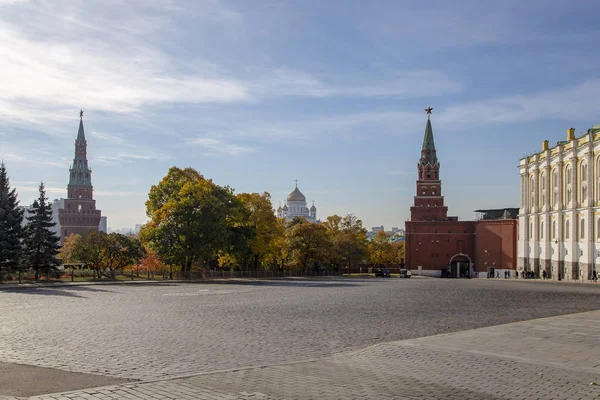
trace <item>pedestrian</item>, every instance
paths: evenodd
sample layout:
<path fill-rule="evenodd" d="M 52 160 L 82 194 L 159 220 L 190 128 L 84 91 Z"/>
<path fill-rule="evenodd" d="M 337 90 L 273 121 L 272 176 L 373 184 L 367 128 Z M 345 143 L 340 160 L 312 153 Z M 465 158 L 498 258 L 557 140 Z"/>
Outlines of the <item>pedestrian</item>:
<path fill-rule="evenodd" d="M 517 271 L 516 271 L 516 276 L 517 280 L 519 276 L 519 272 Z"/>
<path fill-rule="evenodd" d="M 543 279 L 545 280 L 547 278 L 547 274 L 546 270 L 543 270 L 542 275 Z"/>
<path fill-rule="evenodd" d="M 499 278 L 499 272 L 500 271 L 496 272 L 496 278 Z"/>
<path fill-rule="evenodd" d="M 595 283 L 598 279 L 597 275 L 597 271 L 595 269 L 592 274 L 592 278 Z"/>

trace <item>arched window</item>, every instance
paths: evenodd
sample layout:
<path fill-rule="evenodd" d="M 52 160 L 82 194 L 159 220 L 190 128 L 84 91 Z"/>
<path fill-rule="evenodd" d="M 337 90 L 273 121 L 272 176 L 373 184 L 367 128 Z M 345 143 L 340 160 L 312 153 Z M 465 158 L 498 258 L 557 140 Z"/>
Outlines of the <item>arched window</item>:
<path fill-rule="evenodd" d="M 540 224 L 540 239 L 544 239 L 544 224 L 542 221 Z"/>
<path fill-rule="evenodd" d="M 552 173 L 552 204 L 557 207 L 558 201 L 558 173 L 556 168 L 555 168 Z"/>
<path fill-rule="evenodd" d="M 552 237 L 550 238 L 555 239 L 556 239 L 556 221 L 553 221 L 552 224 Z"/>
<path fill-rule="evenodd" d="M 580 169 L 581 174 L 579 179 L 581 188 L 581 201 L 584 202 L 587 200 L 587 164 L 584 162 L 582 162 Z"/>
<path fill-rule="evenodd" d="M 600 199 L 600 157 L 597 158 L 596 167 L 596 188 L 597 190 L 596 195 L 594 200 L 596 200 Z"/>
<path fill-rule="evenodd" d="M 530 205 L 531 207 L 535 207 L 536 203 L 535 198 L 535 180 L 533 176 L 531 176 L 530 181 Z"/>
<path fill-rule="evenodd" d="M 564 196 L 564 200 L 563 202 L 565 206 L 570 204 L 572 199 L 572 169 L 570 165 L 565 166 L 565 183 Z"/>
<path fill-rule="evenodd" d="M 585 239 L 585 219 L 581 219 L 580 222 L 579 231 L 579 235 L 580 239 Z"/>
<path fill-rule="evenodd" d="M 569 220 L 566 220 L 565 223 L 565 231 L 564 235 L 565 239 L 569 239 L 570 235 L 569 231 L 570 225 Z"/>
<path fill-rule="evenodd" d="M 545 173 L 542 172 L 540 175 L 540 180 L 541 192 L 539 198 L 540 203 L 539 205 L 540 209 L 544 207 L 546 202 L 546 178 Z"/>

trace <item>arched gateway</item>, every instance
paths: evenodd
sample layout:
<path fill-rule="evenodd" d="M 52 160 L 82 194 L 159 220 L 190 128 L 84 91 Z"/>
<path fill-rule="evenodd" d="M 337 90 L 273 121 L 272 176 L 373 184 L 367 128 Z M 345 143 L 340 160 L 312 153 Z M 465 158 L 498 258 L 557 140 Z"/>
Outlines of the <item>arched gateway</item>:
<path fill-rule="evenodd" d="M 470 278 L 472 273 L 472 261 L 468 254 L 458 253 L 451 257 L 448 266 L 448 276 L 452 278 Z"/>

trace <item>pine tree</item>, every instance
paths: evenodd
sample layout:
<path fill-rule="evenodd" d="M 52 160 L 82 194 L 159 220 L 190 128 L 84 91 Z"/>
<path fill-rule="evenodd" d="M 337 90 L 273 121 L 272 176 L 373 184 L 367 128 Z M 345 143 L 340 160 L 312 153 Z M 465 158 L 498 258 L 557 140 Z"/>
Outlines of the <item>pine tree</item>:
<path fill-rule="evenodd" d="M 52 220 L 52 208 L 46 196 L 43 181 L 39 187 L 39 197 L 34 202 L 30 214 L 27 218 L 27 224 L 25 230 L 25 252 L 28 265 L 34 270 L 36 280 L 39 279 L 40 272 L 44 272 L 48 275 L 51 271 L 55 271 L 60 262 L 57 257 L 60 238 L 50 229 L 56 225 Z"/>
<path fill-rule="evenodd" d="M 4 162 L 0 162 L 0 167 L 0 283 L 5 273 L 19 268 L 21 264 L 23 251 L 22 243 L 23 235 L 23 230 L 22 226 L 24 210 L 19 207 L 16 190 L 10 188 L 10 183 Z"/>

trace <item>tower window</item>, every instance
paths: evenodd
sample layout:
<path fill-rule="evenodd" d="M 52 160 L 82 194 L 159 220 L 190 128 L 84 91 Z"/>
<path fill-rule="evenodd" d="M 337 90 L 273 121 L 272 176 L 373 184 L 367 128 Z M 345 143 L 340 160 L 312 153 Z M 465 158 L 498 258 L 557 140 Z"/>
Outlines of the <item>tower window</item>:
<path fill-rule="evenodd" d="M 427 178 L 431 178 L 431 175 L 428 171 L 427 176 Z"/>
<path fill-rule="evenodd" d="M 81 212 L 82 210 L 82 206 L 80 203 L 78 206 L 78 212 Z"/>

